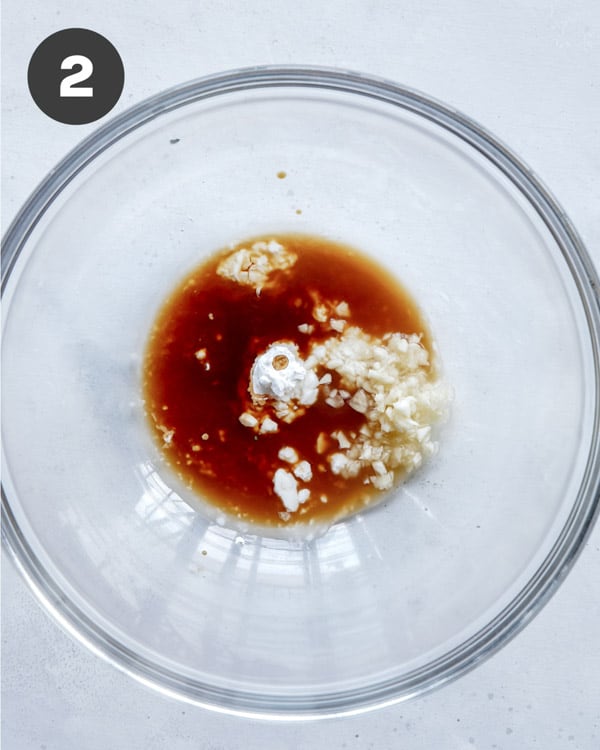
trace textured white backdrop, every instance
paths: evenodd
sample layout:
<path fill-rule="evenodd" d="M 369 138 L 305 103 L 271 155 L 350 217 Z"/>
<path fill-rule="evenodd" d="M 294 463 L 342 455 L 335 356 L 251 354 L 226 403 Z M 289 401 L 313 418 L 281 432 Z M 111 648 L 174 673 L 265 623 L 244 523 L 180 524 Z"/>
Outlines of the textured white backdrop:
<path fill-rule="evenodd" d="M 528 163 L 560 200 L 600 266 L 600 4 L 595 0 L 504 0 L 500 3 L 465 0 L 406 0 L 267 1 L 171 0 L 161 4 L 144 0 L 4 0 L 2 38 L 2 205 L 4 230 L 26 197 L 50 168 L 96 126 L 66 126 L 48 119 L 34 106 L 26 86 L 27 62 L 38 43 L 54 31 L 79 25 L 107 35 L 121 53 L 127 73 L 123 95 L 113 114 L 151 94 L 190 78 L 241 66 L 272 63 L 306 63 L 345 67 L 384 76 L 421 90 L 464 111 L 500 137 Z M 3 750 L 173 750 L 368 749 L 521 750 L 525 748 L 596 750 L 600 745 L 600 529 L 597 525 L 571 575 L 539 616 L 508 647 L 461 680 L 425 698 L 362 716 L 310 724 L 275 725 L 226 717 L 167 700 L 135 683 L 73 642 L 39 608 L 3 554 Z"/>

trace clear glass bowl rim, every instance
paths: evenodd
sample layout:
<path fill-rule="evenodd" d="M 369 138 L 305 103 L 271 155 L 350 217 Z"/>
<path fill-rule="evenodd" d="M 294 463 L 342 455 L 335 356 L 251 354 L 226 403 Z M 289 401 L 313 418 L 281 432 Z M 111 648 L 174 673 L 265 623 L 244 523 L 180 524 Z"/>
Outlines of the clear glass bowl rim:
<path fill-rule="evenodd" d="M 337 91 L 386 102 L 413 113 L 450 132 L 474 148 L 504 174 L 525 197 L 552 234 L 574 279 L 587 320 L 592 348 L 595 380 L 595 405 L 593 439 L 583 480 L 564 526 L 546 558 L 518 595 L 487 625 L 446 655 L 398 678 L 347 691 L 304 696 L 264 695 L 220 688 L 182 677 L 135 653 L 92 621 L 69 599 L 44 568 L 17 523 L 4 487 L 2 485 L 2 540 L 7 552 L 42 605 L 65 630 L 95 653 L 135 679 L 164 694 L 200 706 L 225 713 L 278 720 L 311 719 L 353 714 L 406 700 L 440 686 L 471 669 L 510 640 L 538 613 L 567 575 L 581 551 L 600 508 L 600 281 L 582 242 L 562 208 L 531 170 L 494 136 L 465 115 L 421 93 L 390 81 L 342 69 L 308 66 L 262 66 L 229 71 L 196 79 L 169 89 L 135 105 L 97 129 L 61 161 L 33 192 L 9 227 L 2 242 L 2 295 L 18 258 L 38 222 L 65 187 L 96 158 L 123 137 L 165 113 L 203 99 L 246 90 L 292 87 Z"/>

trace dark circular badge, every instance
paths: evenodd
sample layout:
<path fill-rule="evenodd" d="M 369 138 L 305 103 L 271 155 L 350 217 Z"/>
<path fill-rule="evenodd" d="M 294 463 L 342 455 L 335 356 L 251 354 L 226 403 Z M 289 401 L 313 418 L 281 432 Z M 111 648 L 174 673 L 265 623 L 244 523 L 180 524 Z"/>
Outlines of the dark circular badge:
<path fill-rule="evenodd" d="M 72 28 L 59 31 L 46 38 L 37 48 L 31 58 L 28 69 L 28 84 L 31 95 L 38 107 L 47 115 L 57 121 L 68 124 L 81 124 L 93 122 L 107 114 L 119 100 L 124 84 L 124 68 L 119 54 L 113 45 L 103 36 L 93 31 L 80 28 Z"/>

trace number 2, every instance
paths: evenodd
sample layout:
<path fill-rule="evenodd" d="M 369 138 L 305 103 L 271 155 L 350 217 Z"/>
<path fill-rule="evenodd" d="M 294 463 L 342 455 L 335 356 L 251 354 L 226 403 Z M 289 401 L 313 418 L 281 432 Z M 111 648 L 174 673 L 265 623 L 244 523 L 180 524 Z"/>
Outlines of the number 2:
<path fill-rule="evenodd" d="M 73 86 L 86 80 L 92 75 L 93 69 L 93 64 L 90 59 L 82 55 L 71 55 L 62 60 L 61 67 L 62 70 L 72 69 L 76 66 L 80 66 L 80 70 L 65 77 L 60 84 L 60 97 L 93 97 L 93 87 L 85 87 L 73 88 Z"/>

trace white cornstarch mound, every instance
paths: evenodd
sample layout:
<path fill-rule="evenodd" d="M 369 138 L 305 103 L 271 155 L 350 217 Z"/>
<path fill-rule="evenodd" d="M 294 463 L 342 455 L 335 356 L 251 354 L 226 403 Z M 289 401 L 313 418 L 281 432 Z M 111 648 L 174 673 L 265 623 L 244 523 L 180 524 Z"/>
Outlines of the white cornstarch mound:
<path fill-rule="evenodd" d="M 284 270 L 294 265 L 297 259 L 296 255 L 274 240 L 267 241 L 257 241 L 248 248 L 241 248 L 232 253 L 222 260 L 217 269 L 218 275 L 238 283 L 254 287 L 258 296 L 267 282 L 269 275 L 275 270 Z"/>
<path fill-rule="evenodd" d="M 284 404 L 294 401 L 306 406 L 313 404 L 316 400 L 318 395 L 318 378 L 314 370 L 310 369 L 300 357 L 298 347 L 294 344 L 287 341 L 270 345 L 267 350 L 257 357 L 252 367 L 250 376 L 251 382 L 250 390 L 254 401 L 259 403 L 263 402 L 265 397 L 273 399 Z"/>

